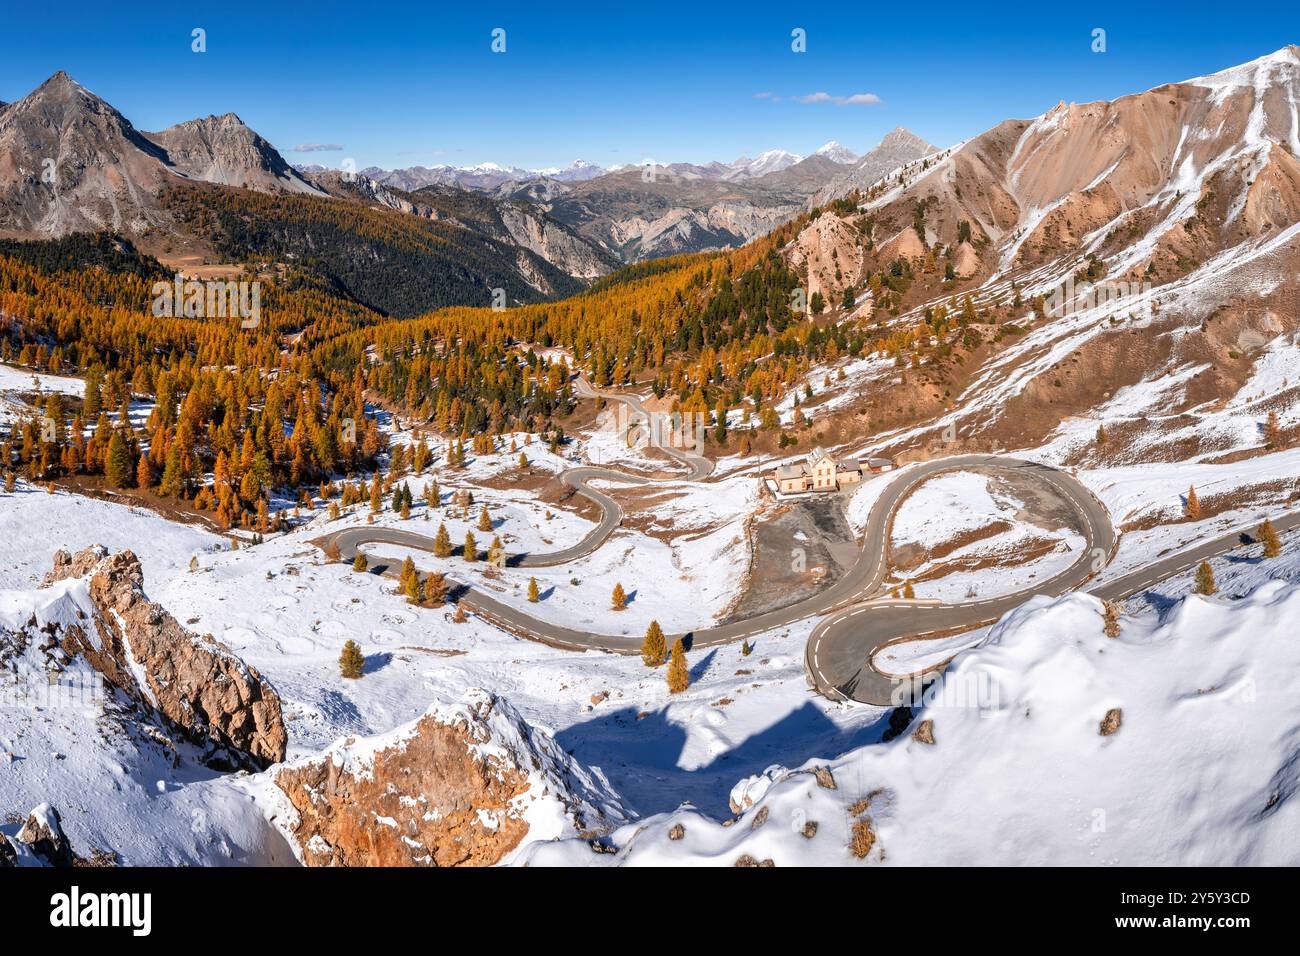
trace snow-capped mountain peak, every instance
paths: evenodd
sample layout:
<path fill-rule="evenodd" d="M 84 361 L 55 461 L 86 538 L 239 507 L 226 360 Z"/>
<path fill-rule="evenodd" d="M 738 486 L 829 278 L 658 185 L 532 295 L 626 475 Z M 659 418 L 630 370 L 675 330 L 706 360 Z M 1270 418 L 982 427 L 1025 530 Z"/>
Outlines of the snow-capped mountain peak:
<path fill-rule="evenodd" d="M 804 156 L 779 149 L 771 149 L 761 153 L 753 160 L 747 164 L 746 169 L 749 175 L 757 176 L 779 171 L 789 167 L 801 161 Z"/>
<path fill-rule="evenodd" d="M 728 180 L 738 180 L 758 177 L 786 169 L 802 160 L 804 156 L 779 149 L 765 150 L 753 159 L 743 156 L 726 166 L 721 178 Z"/>
<path fill-rule="evenodd" d="M 832 140 L 815 150 L 814 155 L 822 156 L 834 162 L 842 164 L 850 164 L 856 162 L 859 156 L 837 141 Z"/>
<path fill-rule="evenodd" d="M 460 167 L 456 167 L 464 172 L 485 173 L 501 173 L 506 174 L 520 172 L 525 172 L 514 167 L 507 167 L 491 161 L 487 161 L 470 166 Z"/>

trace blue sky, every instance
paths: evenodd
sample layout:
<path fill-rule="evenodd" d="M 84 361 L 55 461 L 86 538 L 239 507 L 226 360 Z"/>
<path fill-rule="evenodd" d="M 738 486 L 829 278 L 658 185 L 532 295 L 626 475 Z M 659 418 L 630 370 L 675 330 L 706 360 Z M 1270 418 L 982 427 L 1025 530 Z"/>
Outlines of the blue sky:
<path fill-rule="evenodd" d="M 207 113 L 236 112 L 295 162 L 395 166 L 496 162 L 531 167 L 564 165 L 577 157 L 599 163 L 727 160 L 775 147 L 806 154 L 831 138 L 862 152 L 899 124 L 942 146 L 979 132 L 1005 118 L 1034 116 L 1058 102 L 1110 98 L 1235 65 L 1300 40 L 1300 4 L 1253 4 L 1244 8 L 1202 3 L 981 4 L 905 3 L 777 4 L 567 3 L 241 3 L 76 3 L 6 5 L 0 37 L 0 100 L 16 100 L 58 69 L 64 69 L 147 131 Z M 191 30 L 206 30 L 207 52 L 191 52 Z M 791 51 L 791 30 L 806 30 L 806 53 Z M 491 52 L 492 29 L 505 29 L 506 53 Z M 1106 53 L 1091 52 L 1093 29 L 1106 30 Z M 343 148 L 295 153 L 302 144 Z"/>

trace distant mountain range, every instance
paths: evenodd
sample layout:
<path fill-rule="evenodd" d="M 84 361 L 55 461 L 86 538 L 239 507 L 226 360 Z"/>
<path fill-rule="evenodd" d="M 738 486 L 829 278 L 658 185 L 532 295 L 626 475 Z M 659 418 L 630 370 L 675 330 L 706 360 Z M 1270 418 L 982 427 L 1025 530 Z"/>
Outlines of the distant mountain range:
<path fill-rule="evenodd" d="M 292 167 L 271 144 L 233 113 L 192 119 L 154 133 L 138 130 L 115 108 L 60 70 L 17 103 L 0 104 L 0 239 L 55 239 L 74 233 L 115 231 L 161 262 L 184 266 L 276 260 L 311 269 L 375 310 L 404 315 L 448 304 L 481 304 L 493 288 L 505 288 L 510 301 L 535 301 L 570 294 L 621 265 L 664 255 L 734 248 L 795 217 L 827 188 L 891 168 L 934 150 L 920 139 L 899 129 L 862 158 L 833 141 L 806 157 L 775 149 L 729 162 L 640 164 L 607 169 L 579 160 L 562 169 L 527 170 L 493 164 L 389 170 L 367 169 L 351 176 L 319 166 Z"/>
<path fill-rule="evenodd" d="M 489 162 L 468 166 L 441 165 L 432 167 L 417 166 L 388 170 L 373 166 L 360 170 L 361 174 L 383 184 L 411 191 L 430 185 L 448 186 L 485 191 L 499 190 L 503 185 L 546 179 L 564 183 L 581 182 L 634 168 L 640 170 L 656 165 L 655 160 L 648 158 L 641 162 L 605 168 L 579 159 L 564 168 L 528 169 Z M 662 164 L 662 168 L 670 170 L 680 177 L 727 181 L 740 181 L 782 171 L 804 160 L 804 156 L 779 149 L 764 151 L 755 158 L 743 156 L 729 163 L 713 162 L 702 164 L 680 163 Z M 842 165 L 854 164 L 860 157 L 834 140 L 812 153 Z M 330 167 L 314 164 L 304 164 L 295 168 L 309 176 L 327 171 Z"/>
<path fill-rule="evenodd" d="M 380 184 L 414 194 L 431 187 L 468 189 L 502 200 L 525 200 L 624 263 L 669 255 L 735 248 L 796 216 L 822 193 L 843 194 L 845 184 L 871 182 L 900 165 L 936 151 L 935 147 L 900 127 L 888 134 L 876 148 L 861 156 L 832 140 L 806 157 L 779 148 L 729 162 L 659 164 L 652 160 L 605 169 L 580 160 L 561 170 L 531 170 L 488 163 L 471 166 L 412 167 L 398 170 L 364 169 L 362 174 Z M 306 176 L 321 175 L 323 166 L 298 167 Z"/>

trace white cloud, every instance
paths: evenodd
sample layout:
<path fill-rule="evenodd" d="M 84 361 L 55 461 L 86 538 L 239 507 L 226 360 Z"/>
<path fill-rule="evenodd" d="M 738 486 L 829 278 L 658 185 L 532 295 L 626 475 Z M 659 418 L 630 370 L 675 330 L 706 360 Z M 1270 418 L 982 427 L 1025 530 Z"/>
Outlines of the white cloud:
<path fill-rule="evenodd" d="M 344 147 L 338 144 L 304 143 L 294 147 L 292 151 L 298 153 L 305 153 L 325 151 L 341 151 Z"/>
<path fill-rule="evenodd" d="M 768 92 L 754 93 L 754 99 L 768 99 L 774 102 L 781 102 L 788 101 L 806 104 L 817 104 L 826 103 L 840 106 L 853 105 L 877 105 L 883 102 L 878 95 L 868 92 L 845 95 L 837 95 L 823 91 L 788 97 L 778 96 Z"/>
<path fill-rule="evenodd" d="M 793 98 L 798 102 L 805 103 L 830 103 L 836 105 L 872 105 L 879 104 L 882 100 L 874 93 L 858 93 L 846 96 L 834 95 L 824 92 L 816 92 Z"/>

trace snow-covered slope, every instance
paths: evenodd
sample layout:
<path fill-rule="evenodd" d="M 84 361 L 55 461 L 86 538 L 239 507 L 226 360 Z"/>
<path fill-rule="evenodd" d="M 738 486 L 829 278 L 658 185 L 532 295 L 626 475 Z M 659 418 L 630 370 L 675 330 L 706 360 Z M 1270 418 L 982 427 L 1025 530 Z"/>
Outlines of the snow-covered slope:
<path fill-rule="evenodd" d="M 534 847 L 524 858 L 534 864 L 734 864 L 743 857 L 786 864 L 1088 865 L 1128 864 L 1297 865 L 1300 805 L 1295 798 L 1294 768 L 1300 748 L 1300 703 L 1284 676 L 1300 669 L 1300 651 L 1291 624 L 1300 612 L 1300 585 L 1271 580 L 1239 600 L 1187 596 L 1160 615 L 1125 618 L 1119 639 L 1104 637 L 1100 603 L 1087 595 L 1035 599 L 1005 618 L 978 647 L 960 656 L 931 694 L 909 736 L 741 779 L 731 794 L 739 818 L 730 826 L 688 809 L 622 828 L 608 840 L 616 852 L 600 854 L 575 841 Z"/>

